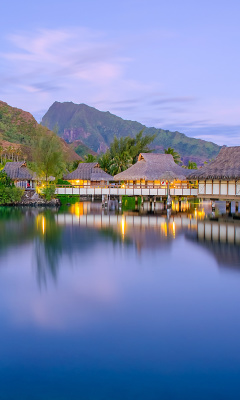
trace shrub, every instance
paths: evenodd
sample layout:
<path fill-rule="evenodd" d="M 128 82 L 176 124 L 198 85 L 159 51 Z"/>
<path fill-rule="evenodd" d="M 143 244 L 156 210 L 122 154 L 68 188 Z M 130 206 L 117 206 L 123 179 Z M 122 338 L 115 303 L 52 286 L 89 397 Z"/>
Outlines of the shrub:
<path fill-rule="evenodd" d="M 58 179 L 57 181 L 57 185 L 65 185 L 72 186 L 70 182 L 62 179 Z"/>
<path fill-rule="evenodd" d="M 49 201 L 53 199 L 55 195 L 55 191 L 56 189 L 55 185 L 51 185 L 44 187 L 41 191 L 41 195 L 43 195 L 47 201 Z"/>
<path fill-rule="evenodd" d="M 24 191 L 25 190 L 14 186 L 0 186 L 0 204 L 9 204 L 13 203 L 18 202 L 20 201 L 23 195 Z"/>
<path fill-rule="evenodd" d="M 5 187 L 13 187 L 14 185 L 14 183 L 11 178 L 9 178 L 7 174 L 5 173 L 7 172 L 1 171 L 0 172 L 0 188 Z"/>

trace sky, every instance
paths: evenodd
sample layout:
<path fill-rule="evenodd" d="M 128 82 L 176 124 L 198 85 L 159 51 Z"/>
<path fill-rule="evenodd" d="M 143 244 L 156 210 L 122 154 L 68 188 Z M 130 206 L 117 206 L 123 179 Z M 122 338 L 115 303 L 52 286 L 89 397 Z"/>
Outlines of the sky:
<path fill-rule="evenodd" d="M 0 99 L 10 105 L 31 112 L 39 122 L 54 101 L 71 101 L 78 104 L 83 103 L 103 111 L 109 111 L 123 118 L 138 121 L 147 126 L 180 131 L 190 136 L 212 141 L 221 145 L 240 145 L 240 27 L 239 23 L 240 7 L 240 0 L 204 0 L 197 2 L 190 0 L 123 0 L 116 2 L 109 0 L 74 0 L 62 1 L 52 0 L 37 2 L 30 0 L 4 2 L 0 17 L 1 30 L 0 41 Z"/>

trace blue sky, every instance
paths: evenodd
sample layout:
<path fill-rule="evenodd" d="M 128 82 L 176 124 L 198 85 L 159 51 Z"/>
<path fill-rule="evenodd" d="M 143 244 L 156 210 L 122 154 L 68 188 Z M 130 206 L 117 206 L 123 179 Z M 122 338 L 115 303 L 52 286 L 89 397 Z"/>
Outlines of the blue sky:
<path fill-rule="evenodd" d="M 136 120 L 147 125 L 172 130 L 178 130 L 190 136 L 199 137 L 221 144 L 240 145 L 240 54 L 239 50 L 240 36 L 239 18 L 240 12 L 240 2 L 233 0 L 226 1 L 204 0 L 197 2 L 190 1 L 132 0 L 117 2 L 106 0 L 77 0 L 59 1 L 43 0 L 39 2 L 13 0 L 5 3 L 1 10 L 0 63 L 0 99 L 10 104 L 30 112 L 39 120 L 54 101 L 72 101 L 76 103 L 84 103 L 104 111 L 109 111 L 126 119 Z"/>

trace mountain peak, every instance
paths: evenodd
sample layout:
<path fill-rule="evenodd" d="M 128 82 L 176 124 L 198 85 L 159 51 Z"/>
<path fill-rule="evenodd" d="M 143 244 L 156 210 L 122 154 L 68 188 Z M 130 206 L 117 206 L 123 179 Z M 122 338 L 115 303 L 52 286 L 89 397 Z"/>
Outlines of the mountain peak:
<path fill-rule="evenodd" d="M 42 119 L 42 124 L 53 130 L 57 126 L 59 135 L 69 143 L 80 140 L 93 151 L 99 153 L 106 151 L 115 136 L 120 137 L 130 136 L 133 137 L 144 128 L 144 134 L 155 134 L 156 136 L 153 142 L 152 146 L 155 152 L 163 153 L 165 148 L 172 147 L 180 154 L 184 164 L 190 160 L 194 161 L 201 165 L 205 161 L 210 159 L 216 156 L 220 150 L 220 146 L 216 144 L 199 139 L 191 138 L 180 132 L 172 132 L 168 130 L 158 129 L 153 127 L 149 128 L 137 121 L 125 120 L 113 114 L 108 111 L 104 112 L 96 109 L 85 104 L 76 104 L 72 102 L 54 102 Z"/>

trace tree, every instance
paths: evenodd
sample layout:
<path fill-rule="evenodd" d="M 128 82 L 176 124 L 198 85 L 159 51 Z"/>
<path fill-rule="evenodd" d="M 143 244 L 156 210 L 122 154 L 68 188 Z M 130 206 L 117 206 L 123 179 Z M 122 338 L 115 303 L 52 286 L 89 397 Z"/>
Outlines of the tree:
<path fill-rule="evenodd" d="M 132 163 L 135 164 L 140 153 L 148 153 L 153 151 L 149 148 L 149 146 L 153 141 L 155 139 L 156 135 L 147 135 L 143 136 L 144 129 L 142 129 L 136 136 L 135 138 L 128 138 L 128 145 L 130 154 L 132 157 Z"/>
<path fill-rule="evenodd" d="M 116 174 L 121 172 L 125 170 L 131 166 L 132 164 L 132 158 L 129 153 L 129 152 L 126 151 L 119 154 L 115 154 L 117 155 L 112 159 L 110 166 L 110 172 L 112 175 L 116 175 Z"/>
<path fill-rule="evenodd" d="M 100 166 L 105 172 L 109 172 L 110 174 L 110 169 L 112 158 L 111 160 L 110 152 L 111 151 L 107 150 L 106 153 L 103 154 L 99 157 L 98 162 Z"/>
<path fill-rule="evenodd" d="M 171 154 L 173 157 L 174 161 L 176 164 L 180 164 L 181 163 L 181 159 L 179 153 L 178 154 L 175 150 L 174 152 L 174 149 L 169 147 L 170 148 L 165 149 L 164 152 L 166 154 Z"/>
<path fill-rule="evenodd" d="M 96 161 L 97 159 L 96 157 L 91 154 L 88 154 L 84 156 L 85 162 L 86 163 L 91 163 Z"/>
<path fill-rule="evenodd" d="M 114 174 L 123 171 L 133 164 L 137 162 L 137 158 L 140 153 L 144 153 L 153 151 L 147 146 L 155 139 L 155 135 L 147 135 L 143 136 L 143 129 L 136 135 L 135 139 L 129 136 L 119 138 L 119 139 L 115 136 L 109 148 L 105 154 L 101 155 L 98 161 L 102 169 L 109 173 Z"/>
<path fill-rule="evenodd" d="M 59 139 L 55 134 L 40 128 L 38 134 L 35 138 L 33 144 L 33 159 L 34 161 L 31 166 L 31 169 L 36 172 L 39 177 L 44 179 L 48 181 L 50 176 L 58 177 L 62 175 L 66 168 L 64 161 L 62 148 L 61 143 Z"/>
<path fill-rule="evenodd" d="M 196 163 L 189 160 L 187 167 L 187 169 L 198 169 L 197 164 Z"/>
<path fill-rule="evenodd" d="M 13 181 L 8 176 L 5 171 L 0 171 L 0 204 L 9 204 L 13 203 L 18 202 L 20 201 L 24 192 L 24 190 L 15 186 Z"/>
<path fill-rule="evenodd" d="M 14 185 L 13 181 L 12 180 L 6 173 L 7 172 L 1 171 L 0 172 L 0 189 L 4 187 L 13 187 Z"/>

